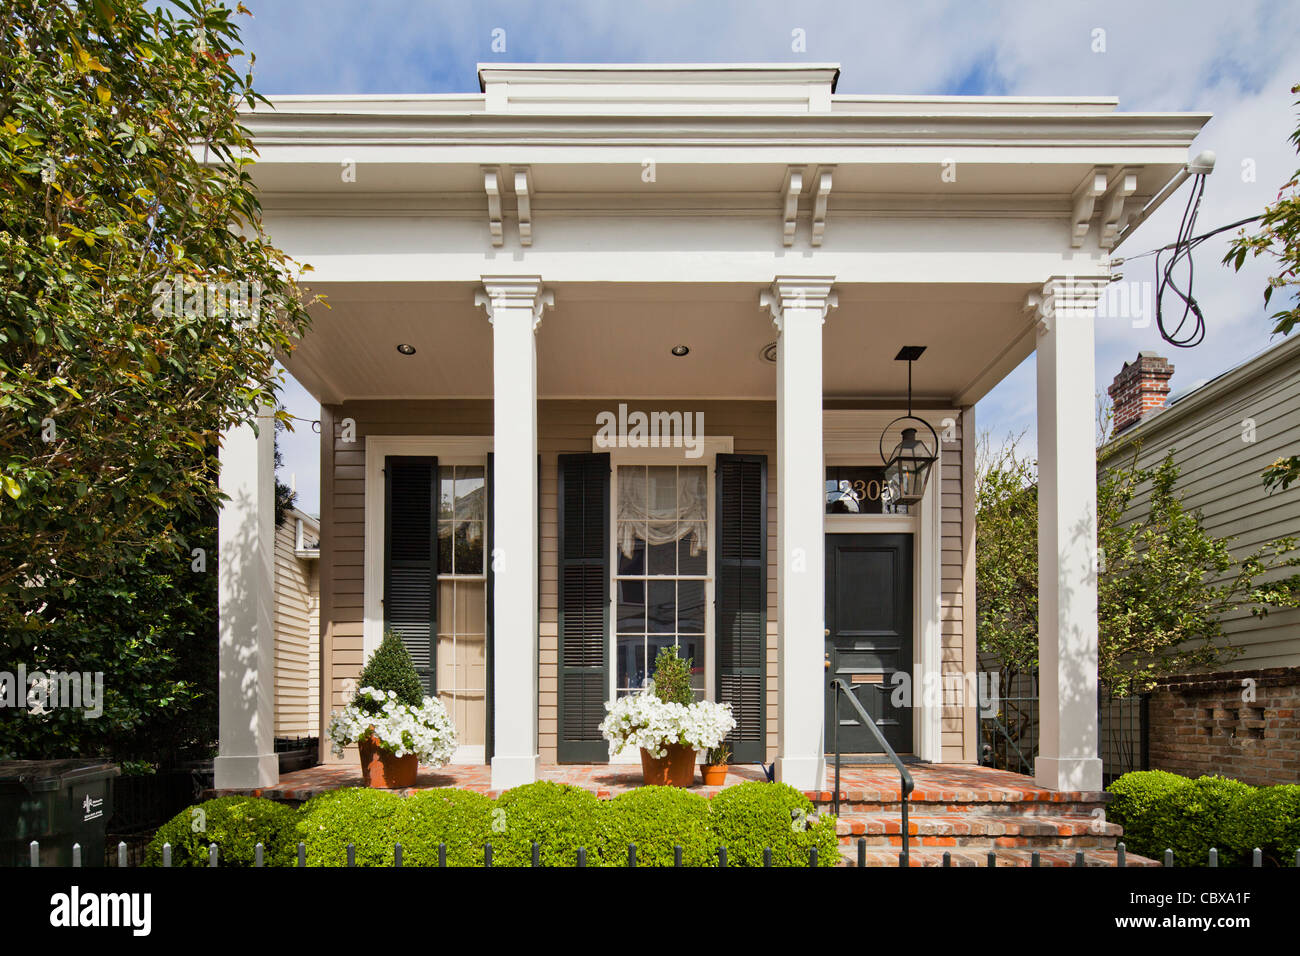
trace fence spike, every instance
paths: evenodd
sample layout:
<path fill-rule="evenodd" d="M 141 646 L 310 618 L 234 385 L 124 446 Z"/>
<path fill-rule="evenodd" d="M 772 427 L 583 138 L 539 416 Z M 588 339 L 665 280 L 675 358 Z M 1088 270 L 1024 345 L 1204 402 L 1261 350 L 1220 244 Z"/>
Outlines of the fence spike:
<path fill-rule="evenodd" d="M 857 864 L 859 868 L 866 868 L 866 849 L 867 845 L 865 839 L 860 837 L 857 843 Z M 765 852 L 766 861 L 765 865 L 770 865 L 770 849 Z"/>
<path fill-rule="evenodd" d="M 119 868 L 124 868 L 128 866 L 128 859 L 127 844 L 123 841 L 119 841 L 117 852 L 117 864 Z"/>
<path fill-rule="evenodd" d="M 586 865 L 586 847 L 579 847 L 577 853 L 577 866 L 583 869 Z"/>
<path fill-rule="evenodd" d="M 1031 852 L 1031 867 L 1036 868 L 1041 867 L 1041 858 L 1040 851 L 1035 850 Z"/>
<path fill-rule="evenodd" d="M 394 850 L 394 868 L 400 868 L 403 866 L 403 850 L 400 842 L 396 842 Z"/>
<path fill-rule="evenodd" d="M 35 868 L 39 868 L 40 862 L 39 841 L 33 840 L 29 844 L 30 862 L 31 867 Z M 1297 858 L 1300 859 L 1300 854 Z"/>
<path fill-rule="evenodd" d="M 163 868 L 169 868 L 172 866 L 172 848 L 170 843 L 164 843 L 162 852 L 163 858 Z"/>
<path fill-rule="evenodd" d="M 769 869 L 772 865 L 772 851 L 771 847 L 765 847 L 763 855 L 763 866 Z M 861 857 L 861 848 L 859 854 Z"/>
<path fill-rule="evenodd" d="M 356 867 L 355 856 L 355 845 L 352 843 L 348 843 L 346 847 L 346 867 Z"/>
<path fill-rule="evenodd" d="M 536 841 L 532 841 L 531 846 L 531 867 L 540 867 L 540 846 Z"/>
<path fill-rule="evenodd" d="M 945 868 L 950 868 L 952 864 L 951 853 L 948 851 L 944 851 L 942 858 L 942 866 Z"/>
<path fill-rule="evenodd" d="M 219 866 L 219 850 L 215 841 L 209 844 L 208 854 L 209 860 L 209 868 L 215 868 Z"/>
<path fill-rule="evenodd" d="M 255 844 L 255 855 L 254 866 L 259 868 L 264 866 L 264 847 L 261 841 Z"/>
<path fill-rule="evenodd" d="M 1123 841 L 1117 843 L 1116 849 L 1117 857 L 1117 867 L 1126 867 L 1126 845 Z"/>
<path fill-rule="evenodd" d="M 445 843 L 440 843 L 438 850 L 438 864 L 439 868 L 446 868 L 447 864 L 447 849 Z"/>
<path fill-rule="evenodd" d="M 300 841 L 297 846 L 297 866 L 305 868 L 306 866 L 306 853 L 305 842 Z"/>
<path fill-rule="evenodd" d="M 679 845 L 674 845 L 674 867 L 680 868 L 683 864 L 683 848 Z"/>
<path fill-rule="evenodd" d="M 727 850 L 725 846 L 719 846 L 718 851 L 718 865 L 721 869 L 727 867 Z"/>
<path fill-rule="evenodd" d="M 493 848 L 490 842 L 484 845 L 484 868 L 490 868 L 493 864 Z"/>
<path fill-rule="evenodd" d="M 996 861 L 996 851 L 990 851 L 987 855 L 987 866 L 991 868 L 995 868 L 997 864 Z"/>
<path fill-rule="evenodd" d="M 1297 848 L 1295 858 L 1295 866 L 1300 869 L 1300 848 Z"/>
<path fill-rule="evenodd" d="M 636 848 L 635 844 L 629 844 L 628 849 L 628 866 L 634 869 L 637 865 Z"/>
<path fill-rule="evenodd" d="M 818 848 L 814 846 L 810 848 L 809 855 L 809 868 L 816 868 L 818 865 Z"/>
<path fill-rule="evenodd" d="M 72 866 L 78 868 L 82 866 L 82 851 L 80 843 L 74 843 L 72 849 Z"/>
<path fill-rule="evenodd" d="M 1167 848 L 1164 853 L 1164 866 L 1169 867 L 1174 867 L 1174 853 L 1172 849 Z"/>
<path fill-rule="evenodd" d="M 1074 866 L 1079 867 L 1086 867 L 1085 851 L 1080 850 L 1076 852 Z"/>
<path fill-rule="evenodd" d="M 1218 853 L 1217 848 L 1211 847 L 1209 850 L 1208 866 L 1218 868 Z"/>
<path fill-rule="evenodd" d="M 1260 848 L 1254 848 L 1252 852 L 1252 867 L 1259 868 L 1263 866 L 1262 851 Z"/>

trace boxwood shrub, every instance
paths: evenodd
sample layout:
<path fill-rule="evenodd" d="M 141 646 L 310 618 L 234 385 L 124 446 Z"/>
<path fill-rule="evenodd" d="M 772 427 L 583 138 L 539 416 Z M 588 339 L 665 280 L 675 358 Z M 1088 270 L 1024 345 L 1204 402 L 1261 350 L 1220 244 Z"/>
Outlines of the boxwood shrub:
<path fill-rule="evenodd" d="M 1224 828 L 1227 821 L 1236 811 L 1235 805 L 1245 797 L 1255 792 L 1255 788 L 1235 780 L 1214 776 L 1201 776 L 1188 786 L 1176 789 L 1158 801 L 1154 835 L 1156 842 L 1174 849 L 1176 864 L 1188 866 L 1208 866 L 1208 852 L 1211 847 L 1218 848 L 1220 865 L 1233 865 L 1241 861 Z"/>
<path fill-rule="evenodd" d="M 535 840 L 540 846 L 540 865 L 545 866 L 575 866 L 579 847 L 586 847 L 588 867 L 601 865 L 601 849 L 604 843 L 602 803 L 593 793 L 575 786 L 540 781 L 507 790 L 497 799 L 491 834 L 494 865 L 524 867 L 531 866 L 531 845 Z"/>
<path fill-rule="evenodd" d="M 172 866 L 209 866 L 208 845 L 215 842 L 219 851 L 218 862 L 221 867 L 250 867 L 254 865 L 256 843 L 261 842 L 264 848 L 264 865 L 281 866 L 292 862 L 297 811 L 292 806 L 264 798 L 240 796 L 227 796 L 209 800 L 183 810 L 162 826 L 146 848 L 145 866 L 162 866 L 164 843 L 172 844 Z"/>
<path fill-rule="evenodd" d="M 1243 796 L 1233 804 L 1224 825 L 1224 842 L 1231 847 L 1234 857 L 1249 865 L 1254 848 L 1261 849 L 1264 865 L 1290 867 L 1295 865 L 1297 852 L 1300 848 L 1300 785 L 1278 785 L 1258 789 Z"/>
<path fill-rule="evenodd" d="M 1190 786 L 1192 781 L 1186 777 L 1160 770 L 1128 772 L 1114 781 L 1108 789 L 1113 798 L 1106 808 L 1106 819 L 1124 827 L 1123 840 L 1128 851 L 1158 860 L 1162 860 L 1166 845 L 1160 843 L 1156 836 L 1156 826 L 1162 815 L 1167 812 L 1162 801 L 1175 791 Z"/>
<path fill-rule="evenodd" d="M 637 866 L 674 866 L 676 845 L 683 848 L 683 866 L 710 866 L 716 863 L 716 846 L 712 831 L 709 801 L 702 795 L 671 786 L 645 786 L 623 793 L 609 801 L 604 809 L 605 825 L 603 855 L 606 865 L 627 866 L 629 844 L 636 845 Z"/>
<path fill-rule="evenodd" d="M 727 848 L 728 866 L 763 866 L 763 849 L 772 848 L 772 866 L 808 867 L 811 848 L 818 848 L 818 866 L 835 866 L 839 859 L 834 817 L 830 814 L 814 817 L 814 805 L 799 791 L 784 783 L 749 782 L 729 787 L 718 793 L 712 800 L 711 814 L 715 842 Z"/>
<path fill-rule="evenodd" d="M 454 789 L 436 789 L 419 792 L 405 799 L 407 817 L 402 830 L 403 866 L 437 866 L 439 861 L 439 844 L 446 844 L 447 866 L 482 866 L 484 861 L 484 846 L 491 838 L 494 801 L 478 792 Z"/>
<path fill-rule="evenodd" d="M 356 866 L 393 866 L 394 843 L 403 842 L 404 851 L 410 816 L 406 803 L 402 797 L 391 791 L 363 788 L 347 788 L 326 793 L 311 799 L 300 809 L 296 825 L 296 840 L 305 843 L 307 866 L 346 866 L 346 847 L 351 842 L 355 847 Z"/>

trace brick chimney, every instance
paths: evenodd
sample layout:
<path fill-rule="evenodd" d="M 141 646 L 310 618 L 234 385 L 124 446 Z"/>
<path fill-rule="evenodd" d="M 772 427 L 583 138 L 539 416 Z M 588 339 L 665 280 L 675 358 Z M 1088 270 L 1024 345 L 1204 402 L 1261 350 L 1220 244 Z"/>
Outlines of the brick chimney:
<path fill-rule="evenodd" d="M 1175 368 L 1163 357 L 1153 352 L 1143 350 L 1132 363 L 1126 362 L 1108 390 L 1113 406 L 1113 434 L 1118 434 L 1135 425 L 1151 412 L 1164 407 L 1170 390 L 1169 380 Z"/>

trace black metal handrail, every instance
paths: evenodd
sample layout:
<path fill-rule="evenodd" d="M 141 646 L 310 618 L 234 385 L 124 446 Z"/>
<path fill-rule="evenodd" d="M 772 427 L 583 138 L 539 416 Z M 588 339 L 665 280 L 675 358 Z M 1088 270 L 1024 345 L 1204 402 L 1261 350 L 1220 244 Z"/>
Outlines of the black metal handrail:
<path fill-rule="evenodd" d="M 889 760 L 894 764 L 900 775 L 900 793 L 902 852 L 900 856 L 900 866 L 908 866 L 909 846 L 909 833 L 908 812 L 909 798 L 914 789 L 914 780 L 905 765 L 856 696 L 842 679 L 836 678 L 829 682 L 835 693 L 833 716 L 833 743 L 835 755 L 835 774 L 833 800 L 833 811 L 838 819 L 840 808 L 841 754 L 838 736 L 840 695 L 844 695 L 855 710 L 862 726 L 866 727 Z M 869 685 L 880 689 L 879 685 Z"/>

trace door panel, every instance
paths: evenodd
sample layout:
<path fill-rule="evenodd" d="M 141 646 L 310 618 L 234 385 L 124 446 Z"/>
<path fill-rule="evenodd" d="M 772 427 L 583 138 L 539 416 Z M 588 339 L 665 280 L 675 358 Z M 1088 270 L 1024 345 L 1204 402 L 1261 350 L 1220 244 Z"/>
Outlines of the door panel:
<path fill-rule="evenodd" d="M 868 729 L 859 725 L 855 711 L 847 701 L 841 701 L 839 715 L 831 714 L 834 702 L 829 680 L 838 677 L 847 684 L 898 753 L 911 753 L 913 746 L 911 707 L 894 707 L 890 700 L 895 672 L 911 673 L 913 654 L 913 588 L 912 536 L 905 534 L 826 534 L 826 748 L 833 752 L 837 718 L 840 748 L 844 754 L 875 754 L 881 751 Z"/>

